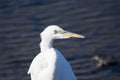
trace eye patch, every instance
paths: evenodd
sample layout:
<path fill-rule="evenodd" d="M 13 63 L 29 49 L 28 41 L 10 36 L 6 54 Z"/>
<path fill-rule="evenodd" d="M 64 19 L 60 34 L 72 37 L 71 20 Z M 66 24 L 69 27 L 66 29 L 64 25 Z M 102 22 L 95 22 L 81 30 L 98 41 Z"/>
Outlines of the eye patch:
<path fill-rule="evenodd" d="M 56 34 L 59 34 L 60 32 L 60 34 L 65 32 L 61 30 L 54 30 L 55 35 Z"/>

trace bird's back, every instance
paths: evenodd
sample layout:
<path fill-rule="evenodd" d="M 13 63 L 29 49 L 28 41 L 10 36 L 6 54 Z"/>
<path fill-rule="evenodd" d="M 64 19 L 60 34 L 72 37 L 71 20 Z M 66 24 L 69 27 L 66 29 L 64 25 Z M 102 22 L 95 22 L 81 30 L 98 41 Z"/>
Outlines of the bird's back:
<path fill-rule="evenodd" d="M 38 54 L 33 60 L 29 69 L 28 74 L 29 74 L 31 75 L 31 79 L 34 80 L 77 80 L 73 72 L 72 71 L 72 70 L 69 64 L 63 56 L 59 51 L 52 48 L 52 49 L 49 50 L 45 52 Z"/>
<path fill-rule="evenodd" d="M 69 63 L 68 62 L 61 53 L 57 50 L 56 51 L 57 55 L 57 59 L 56 63 L 55 74 L 54 72 L 55 75 L 53 80 L 77 80 L 75 76 Z"/>

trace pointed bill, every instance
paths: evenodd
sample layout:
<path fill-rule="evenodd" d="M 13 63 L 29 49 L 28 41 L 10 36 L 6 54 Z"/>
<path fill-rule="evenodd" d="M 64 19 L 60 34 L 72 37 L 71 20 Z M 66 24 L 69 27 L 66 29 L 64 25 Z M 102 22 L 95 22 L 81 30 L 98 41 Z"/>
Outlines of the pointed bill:
<path fill-rule="evenodd" d="M 64 34 L 63 32 L 63 36 L 67 37 L 76 38 L 85 38 L 85 36 L 78 34 L 69 32 L 65 32 Z"/>

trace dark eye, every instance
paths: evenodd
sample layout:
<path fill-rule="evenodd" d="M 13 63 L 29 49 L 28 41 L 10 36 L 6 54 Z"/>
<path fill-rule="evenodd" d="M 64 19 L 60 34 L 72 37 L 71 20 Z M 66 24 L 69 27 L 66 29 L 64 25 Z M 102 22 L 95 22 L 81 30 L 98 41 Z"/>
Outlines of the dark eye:
<path fill-rule="evenodd" d="M 62 30 L 54 30 L 54 34 L 61 34 L 65 32 Z"/>
<path fill-rule="evenodd" d="M 54 30 L 54 33 L 57 34 L 59 32 L 56 30 Z"/>

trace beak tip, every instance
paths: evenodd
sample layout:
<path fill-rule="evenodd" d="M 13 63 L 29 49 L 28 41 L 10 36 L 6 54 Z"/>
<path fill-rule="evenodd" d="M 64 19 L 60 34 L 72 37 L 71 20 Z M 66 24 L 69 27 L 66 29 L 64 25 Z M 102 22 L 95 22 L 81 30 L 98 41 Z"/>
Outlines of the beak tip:
<path fill-rule="evenodd" d="M 78 37 L 80 38 L 86 38 L 86 37 L 81 35 L 81 36 Z"/>

